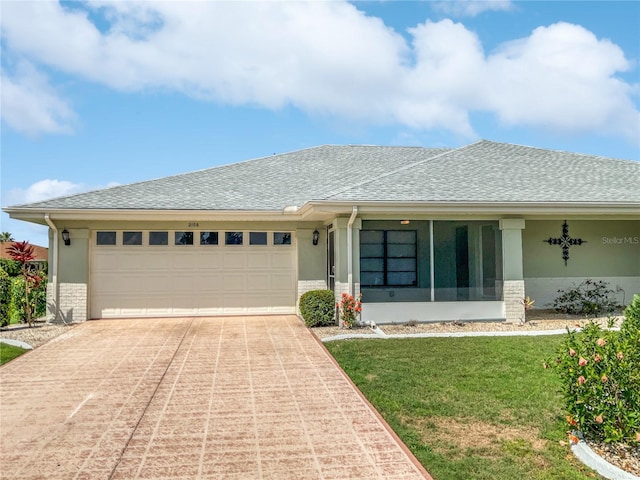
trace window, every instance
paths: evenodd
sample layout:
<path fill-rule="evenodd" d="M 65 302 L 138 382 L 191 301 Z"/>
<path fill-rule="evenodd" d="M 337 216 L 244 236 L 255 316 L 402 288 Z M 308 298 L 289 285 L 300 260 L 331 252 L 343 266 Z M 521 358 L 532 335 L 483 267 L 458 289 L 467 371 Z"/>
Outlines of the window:
<path fill-rule="evenodd" d="M 116 245 L 116 231 L 106 231 L 104 232 L 97 232 L 97 236 L 96 243 L 98 245 Z"/>
<path fill-rule="evenodd" d="M 201 232 L 200 235 L 200 245 L 218 245 L 218 232 Z"/>
<path fill-rule="evenodd" d="M 417 286 L 417 232 L 412 230 L 362 230 L 360 234 L 361 252 L 361 286 L 378 286 L 382 287 Z"/>
<path fill-rule="evenodd" d="M 243 232 L 225 232 L 225 245 L 242 245 L 243 243 Z"/>
<path fill-rule="evenodd" d="M 273 244 L 276 245 L 291 245 L 291 233 L 289 232 L 274 232 L 273 237 Z"/>
<path fill-rule="evenodd" d="M 142 245 L 142 231 L 124 231 L 123 234 L 123 245 Z"/>
<path fill-rule="evenodd" d="M 189 232 L 177 231 L 175 233 L 175 245 L 193 245 L 193 232 Z"/>
<path fill-rule="evenodd" d="M 267 245 L 267 233 L 265 232 L 250 232 L 250 238 L 249 236 L 250 244 L 251 245 Z"/>
<path fill-rule="evenodd" d="M 165 232 L 159 231 L 150 231 L 149 234 L 149 245 L 168 245 L 168 232 L 164 231 Z"/>

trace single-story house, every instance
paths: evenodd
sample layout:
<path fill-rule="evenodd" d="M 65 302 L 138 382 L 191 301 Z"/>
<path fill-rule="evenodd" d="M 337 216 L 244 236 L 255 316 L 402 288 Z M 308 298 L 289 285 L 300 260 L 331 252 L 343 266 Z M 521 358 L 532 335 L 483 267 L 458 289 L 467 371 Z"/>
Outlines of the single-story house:
<path fill-rule="evenodd" d="M 550 306 L 559 291 L 589 278 L 608 282 L 623 304 L 640 290 L 640 163 L 481 140 L 460 148 L 440 148 L 326 145 L 133 184 L 6 208 L 10 217 L 49 226 L 49 315 L 75 321 L 98 318 L 295 313 L 300 295 L 311 289 L 333 289 L 337 296 L 344 292 L 363 293 L 362 320 L 380 323 L 417 321 L 521 319 L 524 298 L 529 295 L 542 308 Z M 62 241 L 62 231 L 68 232 L 69 242 Z"/>

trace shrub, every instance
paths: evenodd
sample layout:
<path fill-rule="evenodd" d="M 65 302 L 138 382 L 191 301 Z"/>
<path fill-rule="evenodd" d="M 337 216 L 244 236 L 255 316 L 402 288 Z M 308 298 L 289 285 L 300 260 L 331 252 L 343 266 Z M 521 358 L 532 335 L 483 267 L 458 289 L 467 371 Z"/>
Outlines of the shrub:
<path fill-rule="evenodd" d="M 9 310 L 9 318 L 12 323 L 23 323 L 27 322 L 26 301 L 25 282 L 22 277 L 17 277 L 12 279 L 11 290 L 11 296 Z M 29 298 L 31 302 L 31 311 L 35 319 L 46 315 L 46 275 L 40 271 L 39 276 L 41 279 L 35 288 L 29 292 Z"/>
<path fill-rule="evenodd" d="M 361 303 L 362 293 L 356 298 L 353 296 L 343 292 L 340 302 L 337 305 L 341 321 L 343 326 L 350 329 L 356 324 L 362 308 Z"/>
<path fill-rule="evenodd" d="M 0 267 L 7 273 L 9 277 L 15 277 L 21 274 L 21 265 L 18 261 L 6 258 L 2 258 L 4 259 L 0 259 Z"/>
<path fill-rule="evenodd" d="M 331 325 L 335 324 L 335 300 L 334 293 L 330 290 L 314 290 L 304 293 L 300 298 L 300 311 L 305 324 L 310 327 Z"/>
<path fill-rule="evenodd" d="M 640 443 L 640 295 L 636 295 L 625 312 L 626 318 L 620 331 L 602 330 L 598 324 L 592 322 L 585 326 L 582 332 L 570 331 L 560 346 L 557 359 L 552 363 L 559 373 L 567 412 L 567 421 L 573 427 L 581 431 L 588 438 L 612 442 Z"/>
<path fill-rule="evenodd" d="M 9 309 L 11 301 L 11 285 L 12 281 L 7 273 L 4 269 L 0 268 L 0 327 L 4 327 L 10 323 L 9 313 Z"/>
<path fill-rule="evenodd" d="M 554 301 L 553 306 L 556 311 L 571 314 L 577 314 L 589 316 L 594 316 L 598 314 L 605 314 L 614 311 L 617 306 L 615 298 L 615 292 L 609 288 L 607 282 L 588 279 L 573 288 L 557 290 L 560 295 Z"/>

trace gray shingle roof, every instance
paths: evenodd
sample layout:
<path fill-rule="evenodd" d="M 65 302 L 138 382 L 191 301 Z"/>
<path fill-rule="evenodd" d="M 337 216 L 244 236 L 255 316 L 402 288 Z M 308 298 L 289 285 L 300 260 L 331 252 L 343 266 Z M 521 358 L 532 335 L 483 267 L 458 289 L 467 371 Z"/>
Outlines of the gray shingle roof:
<path fill-rule="evenodd" d="M 487 141 L 483 141 L 458 149 L 435 149 L 416 147 L 344 146 L 321 146 L 149 181 L 18 206 L 36 210 L 61 209 L 195 210 L 238 210 L 271 211 L 294 205 L 299 207 L 311 200 L 365 201 L 483 202 L 615 202 L 640 203 L 640 163 Z"/>
<path fill-rule="evenodd" d="M 29 204 L 28 208 L 41 209 L 107 209 L 184 210 L 281 210 L 287 206 L 300 206 L 312 199 L 320 199 L 339 191 L 356 180 L 375 178 L 389 171 L 413 164 L 448 150 L 410 147 L 350 146 L 320 146 L 307 149 L 144 182 L 126 185 Z"/>
<path fill-rule="evenodd" d="M 486 141 L 482 141 L 423 161 L 418 164 L 389 173 L 382 178 L 367 181 L 329 197 L 333 201 L 355 201 L 374 200 L 397 201 L 511 203 L 613 202 L 640 203 L 640 162 L 635 162 Z"/>

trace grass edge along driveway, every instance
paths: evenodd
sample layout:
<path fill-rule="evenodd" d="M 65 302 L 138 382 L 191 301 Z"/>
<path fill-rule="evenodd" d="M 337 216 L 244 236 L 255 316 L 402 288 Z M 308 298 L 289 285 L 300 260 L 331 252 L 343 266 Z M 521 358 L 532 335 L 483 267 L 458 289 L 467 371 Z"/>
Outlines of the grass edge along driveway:
<path fill-rule="evenodd" d="M 510 480 L 514 479 L 571 480 L 601 478 L 574 458 L 566 443 L 567 424 L 564 418 L 558 378 L 555 373 L 542 368 L 542 361 L 553 356 L 563 336 L 530 337 L 422 338 L 326 342 L 326 346 L 349 376 L 436 480 Z"/>
<path fill-rule="evenodd" d="M 0 365 L 2 365 L 25 353 L 30 350 L 2 342 L 0 342 Z"/>

